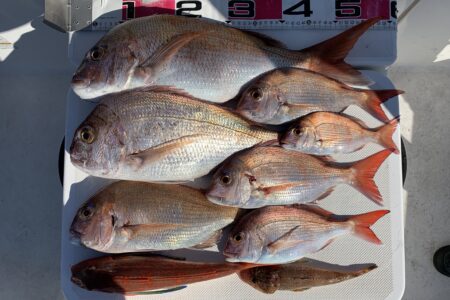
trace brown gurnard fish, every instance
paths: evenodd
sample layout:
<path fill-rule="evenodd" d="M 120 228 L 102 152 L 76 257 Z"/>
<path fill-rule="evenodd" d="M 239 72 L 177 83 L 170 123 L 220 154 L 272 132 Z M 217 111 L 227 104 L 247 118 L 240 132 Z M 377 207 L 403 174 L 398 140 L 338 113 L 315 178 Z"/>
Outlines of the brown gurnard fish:
<path fill-rule="evenodd" d="M 166 250 L 192 247 L 203 248 L 214 245 L 220 235 L 222 228 L 233 222 L 239 209 L 215 205 L 209 202 L 201 191 L 186 186 L 124 181 L 111 184 L 87 201 L 77 212 L 70 229 L 72 236 L 85 246 L 103 252 L 112 253 L 135 252 L 154 250 Z"/>
<path fill-rule="evenodd" d="M 282 205 L 313 202 L 324 198 L 331 193 L 338 184 L 348 184 L 361 192 L 377 204 L 382 205 L 382 197 L 373 179 L 379 167 L 390 154 L 390 150 L 384 150 L 362 160 L 352 163 L 339 163 L 327 161 L 323 158 L 310 155 L 277 147 L 257 147 L 238 153 L 225 162 L 215 173 L 210 187 L 206 194 L 208 200 L 216 204 L 246 208 L 256 208 L 271 205 Z"/>
<path fill-rule="evenodd" d="M 293 205 L 291 206 L 271 206 L 258 209 L 247 214 L 235 224 L 229 234 L 223 253 L 229 262 L 243 262 L 265 264 L 281 264 L 294 261 L 321 250 L 338 237 L 349 234 L 353 234 L 361 238 L 376 244 L 382 244 L 370 228 L 376 221 L 389 212 L 388 210 L 381 210 L 353 216 L 337 216 L 317 206 L 307 205 Z"/>
<path fill-rule="evenodd" d="M 253 267 L 253 264 L 237 264 L 224 262 L 220 263 L 214 263 L 187 261 L 156 255 L 130 254 L 107 256 L 85 260 L 71 267 L 72 274 L 71 278 L 72 282 L 84 289 L 110 293 L 129 294 L 135 294 L 141 292 L 171 288 L 193 283 L 210 280 L 230 275 L 242 270 Z"/>
<path fill-rule="evenodd" d="M 277 291 L 304 291 L 314 287 L 318 287 L 337 283 L 358 277 L 371 271 L 377 268 L 377 265 L 372 264 L 341 266 L 327 263 L 306 258 L 300 259 L 302 260 L 287 264 L 266 266 L 256 267 L 239 272 L 239 277 L 245 282 L 254 288 L 264 293 L 271 294 Z"/>
<path fill-rule="evenodd" d="M 305 153 L 317 155 L 329 155 L 354 152 L 362 148 L 370 142 L 378 144 L 398 154 L 399 150 L 393 140 L 392 136 L 396 129 L 398 124 L 398 119 L 393 119 L 389 123 L 378 128 L 372 129 L 368 128 L 362 121 L 352 117 L 330 112 L 316 112 L 303 117 L 291 127 L 281 139 L 281 143 L 284 148 L 299 151 Z"/>
<path fill-rule="evenodd" d="M 227 158 L 234 153 L 261 143 L 277 140 L 279 134 L 251 124 L 239 116 L 224 108 L 198 100 L 177 90 L 166 87 L 150 87 L 150 88 L 128 91 L 104 96 L 94 110 L 76 130 L 70 149 L 71 162 L 78 168 L 91 175 L 105 178 L 153 182 L 166 181 L 190 181 L 205 175 Z"/>
<path fill-rule="evenodd" d="M 109 93 L 138 87 L 158 85 L 168 85 L 183 89 L 195 97 L 218 103 L 222 103 L 235 97 L 243 85 L 260 74 L 279 67 L 300 67 L 323 73 L 350 84 L 365 85 L 369 83 L 359 72 L 343 61 L 345 57 L 363 33 L 381 18 L 370 19 L 336 36 L 316 45 L 299 51 L 289 50 L 279 42 L 261 34 L 232 28 L 224 23 L 203 18 L 192 18 L 164 15 L 156 15 L 128 21 L 115 27 L 97 42 L 86 54 L 81 64 L 72 79 L 73 90 L 82 98 L 89 99 Z"/>
<path fill-rule="evenodd" d="M 382 102 L 404 92 L 399 90 L 369 90 L 352 88 L 336 80 L 321 74 L 307 70 L 296 68 L 281 68 L 262 74 L 249 84 L 241 95 L 236 111 L 248 119 L 258 123 L 278 125 L 295 119 L 313 112 L 320 111 L 341 112 L 351 105 L 357 105 L 381 121 L 387 121 L 388 119 L 381 106 Z"/>

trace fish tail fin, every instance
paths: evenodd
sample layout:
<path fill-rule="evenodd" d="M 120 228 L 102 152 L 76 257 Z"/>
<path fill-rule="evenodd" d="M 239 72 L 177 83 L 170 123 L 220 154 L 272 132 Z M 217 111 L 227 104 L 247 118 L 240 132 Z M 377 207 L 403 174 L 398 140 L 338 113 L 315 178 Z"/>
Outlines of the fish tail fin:
<path fill-rule="evenodd" d="M 362 86 L 369 85 L 373 82 L 364 78 L 362 74 L 344 61 L 345 58 L 353 47 L 362 34 L 363 34 L 373 25 L 383 18 L 377 17 L 365 21 L 329 39 L 305 49 L 301 52 L 310 54 L 311 63 L 309 69 L 322 74 L 332 77 L 348 84 Z"/>
<path fill-rule="evenodd" d="M 355 277 L 365 274 L 379 267 L 375 264 L 369 264 L 363 268 L 359 270 L 354 272 Z"/>
<path fill-rule="evenodd" d="M 365 99 L 360 103 L 360 106 L 367 110 L 367 111 L 376 118 L 384 122 L 389 121 L 389 119 L 386 115 L 381 106 L 381 104 L 391 98 L 403 93 L 405 92 L 401 90 L 392 89 L 390 90 L 364 90 L 364 94 L 366 95 Z"/>
<path fill-rule="evenodd" d="M 381 240 L 377 237 L 375 233 L 368 227 L 372 226 L 376 222 L 382 217 L 390 212 L 389 210 L 379 210 L 371 212 L 350 217 L 349 221 L 354 222 L 354 234 L 359 237 L 375 244 L 382 244 Z"/>
<path fill-rule="evenodd" d="M 390 121 L 386 124 L 380 127 L 377 131 L 378 139 L 378 143 L 387 149 L 388 149 L 395 153 L 395 154 L 399 154 L 399 150 L 396 145 L 392 138 L 393 135 L 399 123 L 399 117 L 396 117 Z"/>
<path fill-rule="evenodd" d="M 379 205 L 383 205 L 383 200 L 378 188 L 374 180 L 374 176 L 381 165 L 385 160 L 391 153 L 391 151 L 386 149 L 375 154 L 365 159 L 356 162 L 352 164 L 351 169 L 351 176 L 350 184 L 359 191 L 373 201 Z"/>

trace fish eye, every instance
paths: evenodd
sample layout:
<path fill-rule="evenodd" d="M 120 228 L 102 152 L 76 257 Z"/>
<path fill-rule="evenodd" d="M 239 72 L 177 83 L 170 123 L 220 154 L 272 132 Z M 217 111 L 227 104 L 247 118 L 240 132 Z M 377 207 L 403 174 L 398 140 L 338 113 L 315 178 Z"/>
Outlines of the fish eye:
<path fill-rule="evenodd" d="M 300 128 L 293 128 L 292 131 L 294 135 L 299 136 L 300 136 L 302 132 Z"/>
<path fill-rule="evenodd" d="M 95 139 L 95 133 L 92 127 L 86 126 L 80 130 L 80 132 L 79 136 L 82 141 L 88 144 L 91 144 Z"/>
<path fill-rule="evenodd" d="M 232 180 L 230 175 L 227 174 L 223 175 L 220 179 L 221 183 L 225 185 L 227 185 L 231 184 Z"/>
<path fill-rule="evenodd" d="M 101 47 L 94 47 L 90 52 L 90 57 L 93 61 L 97 61 L 101 59 L 103 56 L 105 52 L 105 50 Z"/>
<path fill-rule="evenodd" d="M 86 219 L 92 216 L 93 214 L 93 208 L 89 206 L 87 206 L 80 211 L 80 216 L 82 219 Z"/>
<path fill-rule="evenodd" d="M 250 90 L 250 96 L 256 101 L 260 101 L 262 99 L 263 95 L 263 93 L 261 89 L 257 88 Z"/>
<path fill-rule="evenodd" d="M 239 243 L 243 240 L 245 235 L 244 234 L 243 232 L 240 232 L 238 233 L 233 236 L 233 240 L 238 243 Z"/>

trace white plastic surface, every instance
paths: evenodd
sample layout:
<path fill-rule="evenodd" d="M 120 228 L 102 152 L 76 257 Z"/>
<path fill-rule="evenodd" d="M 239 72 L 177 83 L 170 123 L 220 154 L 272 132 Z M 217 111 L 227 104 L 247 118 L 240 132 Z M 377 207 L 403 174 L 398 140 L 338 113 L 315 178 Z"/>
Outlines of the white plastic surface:
<path fill-rule="evenodd" d="M 273 295 L 265 295 L 242 282 L 234 275 L 211 281 L 193 284 L 183 290 L 163 295 L 149 296 L 133 296 L 133 299 L 291 299 L 302 297 L 302 299 L 400 299 L 404 289 L 404 257 L 402 191 L 401 172 L 401 155 L 392 154 L 380 168 L 375 178 L 385 201 L 385 207 L 392 212 L 384 217 L 372 227 L 376 234 L 384 242 L 383 246 L 374 245 L 352 236 L 348 236 L 338 239 L 328 247 L 309 257 L 331 263 L 345 265 L 349 264 L 376 263 L 379 268 L 358 278 L 337 284 L 309 290 L 301 293 L 279 292 Z M 65 296 L 69 299 L 124 299 L 122 295 L 113 295 L 83 290 L 70 282 L 70 266 L 82 260 L 103 254 L 70 243 L 69 227 L 78 207 L 100 188 L 112 181 L 85 175 L 71 164 L 68 152 L 74 131 L 96 104 L 80 100 L 71 90 L 68 94 L 66 129 L 66 141 L 63 220 L 62 230 L 61 283 Z M 320 206 L 337 214 L 355 214 L 381 209 L 360 193 L 349 186 L 340 186 L 330 196 L 320 202 Z M 372 31 L 370 35 L 362 38 L 350 55 L 348 61 L 357 65 L 377 67 L 386 66 L 386 62 L 372 56 L 371 47 L 383 41 L 395 49 L 395 38 L 389 35 L 383 39 L 383 32 Z M 266 32 L 284 42 L 291 48 L 301 49 L 335 34 L 335 31 L 301 31 L 271 30 Z M 70 58 L 78 65 L 84 53 L 104 34 L 99 32 L 78 32 L 73 34 L 70 47 Z M 382 149 L 378 146 L 370 145 L 354 154 L 337 157 L 338 161 L 356 161 Z M 372 71 L 364 71 L 365 75 L 377 83 L 370 88 L 393 88 L 392 84 L 383 74 Z M 382 124 L 357 107 L 350 107 L 347 112 L 363 120 L 372 128 Z M 213 260 L 220 259 L 220 254 L 207 252 L 211 255 L 201 257 L 202 252 L 175 251 L 179 255 L 189 254 L 188 258 Z M 391 117 L 399 115 L 398 98 L 394 98 L 385 103 Z M 394 136 L 395 143 L 400 147 L 400 133 L 398 129 Z M 288 38 L 302 34 L 302 38 Z M 379 36 L 374 38 L 376 32 Z"/>

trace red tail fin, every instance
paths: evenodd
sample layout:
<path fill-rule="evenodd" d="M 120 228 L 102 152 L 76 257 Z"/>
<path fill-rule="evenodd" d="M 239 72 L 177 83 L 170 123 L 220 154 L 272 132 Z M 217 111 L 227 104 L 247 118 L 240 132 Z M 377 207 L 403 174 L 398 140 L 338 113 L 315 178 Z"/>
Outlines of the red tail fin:
<path fill-rule="evenodd" d="M 404 93 L 404 91 L 393 89 L 395 90 L 363 90 L 367 97 L 361 104 L 359 105 L 376 118 L 384 122 L 389 121 L 381 106 L 381 104 L 391 98 Z"/>
<path fill-rule="evenodd" d="M 389 122 L 388 124 L 384 125 L 377 130 L 378 138 L 378 143 L 387 149 L 388 149 L 397 154 L 399 153 L 399 151 L 397 147 L 392 138 L 392 136 L 396 129 L 399 122 L 399 117 L 397 117 Z"/>
<path fill-rule="evenodd" d="M 351 168 L 353 172 L 352 173 L 353 176 L 351 181 L 351 185 L 365 195 L 370 199 L 379 205 L 382 205 L 383 203 L 382 197 L 375 182 L 374 181 L 374 177 L 377 171 L 386 158 L 391 154 L 391 150 L 383 150 L 367 158 L 354 163 Z"/>
<path fill-rule="evenodd" d="M 371 212 L 350 217 L 350 221 L 354 222 L 354 234 L 359 237 L 370 242 L 377 244 L 382 244 L 382 243 L 375 234 L 369 227 L 371 226 L 383 216 L 390 212 L 389 210 L 380 210 Z"/>
<path fill-rule="evenodd" d="M 363 77 L 360 72 L 355 69 L 350 65 L 344 62 L 344 59 L 353 47 L 361 35 L 367 31 L 370 27 L 383 18 L 378 17 L 376 18 L 369 19 L 347 30 L 332 38 L 303 50 L 301 51 L 311 53 L 311 63 L 309 69 L 334 78 L 352 85 L 368 85 L 372 82 Z"/>

